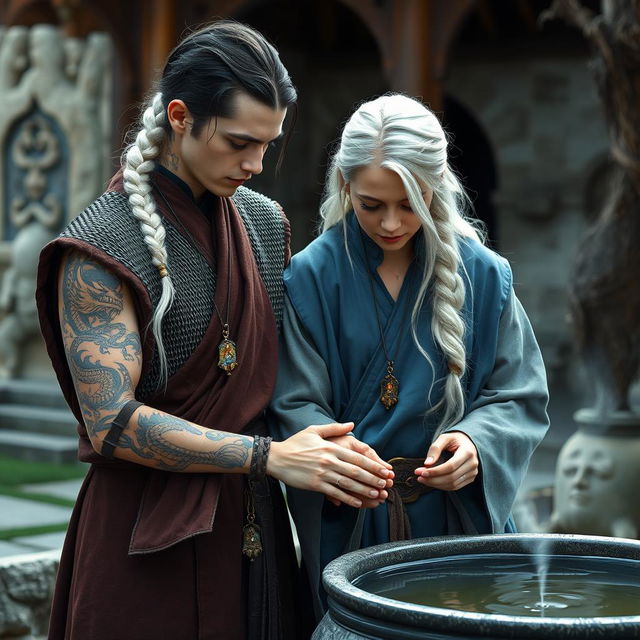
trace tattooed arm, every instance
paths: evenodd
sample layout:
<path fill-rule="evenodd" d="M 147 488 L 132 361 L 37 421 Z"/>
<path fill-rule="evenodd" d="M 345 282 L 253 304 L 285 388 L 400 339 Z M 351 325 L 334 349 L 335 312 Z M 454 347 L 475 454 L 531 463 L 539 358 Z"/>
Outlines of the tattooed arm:
<path fill-rule="evenodd" d="M 68 363 L 85 424 L 94 449 L 100 454 L 103 440 L 120 410 L 134 395 L 142 370 L 142 352 L 137 320 L 131 295 L 125 285 L 106 268 L 82 252 L 72 251 L 62 261 L 59 276 L 59 319 Z M 253 438 L 200 426 L 145 405 L 134 412 L 122 434 L 114 455 L 119 458 L 146 466 L 171 471 L 245 473 L 249 470 Z M 296 487 L 315 490 L 354 506 L 360 506 L 361 501 L 344 493 L 344 489 L 369 497 L 372 490 L 378 495 L 381 479 L 389 477 L 383 462 L 330 443 L 326 438 L 345 434 L 352 429 L 353 423 L 313 426 L 303 430 L 281 443 L 273 443 L 267 469 L 269 474 Z"/>
<path fill-rule="evenodd" d="M 91 442 L 97 452 L 101 452 L 103 440 L 110 428 L 113 420 L 127 401 L 134 399 L 134 392 L 140 378 L 142 365 L 141 344 L 136 316 L 130 292 L 110 271 L 84 254 L 75 251 L 68 254 L 62 264 L 59 276 L 59 317 L 68 364 L 72 375 L 77 396 Z M 209 429 L 143 405 L 136 410 L 120 438 L 114 456 L 136 463 L 165 470 L 195 472 L 248 472 L 253 441 L 252 437 Z"/>

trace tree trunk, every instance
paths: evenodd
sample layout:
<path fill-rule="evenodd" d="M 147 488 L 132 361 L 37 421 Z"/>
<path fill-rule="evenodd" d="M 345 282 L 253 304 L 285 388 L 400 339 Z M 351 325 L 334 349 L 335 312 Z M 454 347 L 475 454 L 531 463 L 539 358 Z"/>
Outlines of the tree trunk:
<path fill-rule="evenodd" d="M 579 351 L 596 386 L 596 406 L 603 410 L 627 410 L 629 406 L 629 388 L 637 376 L 640 363 L 640 221 L 640 129 L 637 124 L 640 111 L 640 0 L 602 0 L 602 14 L 594 14 L 575 0 L 556 0 L 542 18 L 561 17 L 578 26 L 593 46 L 595 55 L 592 64 L 609 129 L 611 154 L 614 169 L 605 206 L 583 240 L 578 253 L 571 285 L 572 311 L 576 326 Z"/>

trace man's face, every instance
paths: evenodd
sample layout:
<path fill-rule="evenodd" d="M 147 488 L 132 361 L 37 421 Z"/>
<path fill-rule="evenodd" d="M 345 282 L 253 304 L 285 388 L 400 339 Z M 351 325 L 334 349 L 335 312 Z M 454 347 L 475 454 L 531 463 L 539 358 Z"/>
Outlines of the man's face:
<path fill-rule="evenodd" d="M 179 165 L 177 170 L 169 165 L 172 170 L 190 186 L 196 199 L 208 190 L 217 196 L 231 197 L 238 187 L 253 175 L 262 173 L 264 155 L 271 143 L 281 136 L 286 109 L 273 109 L 242 92 L 233 97 L 233 118 L 212 118 L 202 127 L 197 136 L 192 135 L 189 123 L 185 134 L 176 137 L 173 149 L 177 157 Z"/>

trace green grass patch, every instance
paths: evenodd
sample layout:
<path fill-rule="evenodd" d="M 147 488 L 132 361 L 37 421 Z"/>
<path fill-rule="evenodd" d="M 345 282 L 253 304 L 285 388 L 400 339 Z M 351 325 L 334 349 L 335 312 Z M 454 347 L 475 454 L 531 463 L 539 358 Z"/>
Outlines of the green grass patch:
<path fill-rule="evenodd" d="M 29 484 L 60 481 L 84 477 L 87 471 L 87 465 L 79 463 L 50 463 L 26 461 L 0 456 L 0 487 L 15 487 L 22 484 Z"/>
<path fill-rule="evenodd" d="M 13 538 L 30 536 L 66 531 L 68 526 L 65 522 L 61 524 L 55 524 L 32 527 L 14 528 L 12 529 L 0 530 L 0 540 L 9 540 Z"/>
<path fill-rule="evenodd" d="M 25 491 L 19 488 L 0 484 L 0 495 L 10 496 L 16 498 L 25 499 L 66 507 L 74 507 L 75 501 L 60 497 L 51 495 Z"/>

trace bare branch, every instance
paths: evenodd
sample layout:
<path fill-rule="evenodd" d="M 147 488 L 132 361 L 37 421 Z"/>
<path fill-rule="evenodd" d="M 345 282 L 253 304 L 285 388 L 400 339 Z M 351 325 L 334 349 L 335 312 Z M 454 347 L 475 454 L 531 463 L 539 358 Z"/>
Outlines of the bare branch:
<path fill-rule="evenodd" d="M 610 44 L 605 32 L 605 22 L 602 15 L 596 14 L 576 0 L 555 0 L 550 8 L 541 13 L 538 22 L 541 27 L 550 20 L 561 19 L 579 28 L 583 34 L 596 48 L 600 53 L 607 68 L 612 70 L 615 61 Z"/>
<path fill-rule="evenodd" d="M 545 22 L 556 19 L 562 19 L 578 27 L 584 32 L 589 31 L 589 26 L 595 16 L 594 12 L 584 6 L 577 0 L 555 0 L 547 10 L 543 11 L 538 19 L 539 26 L 543 26 Z"/>

